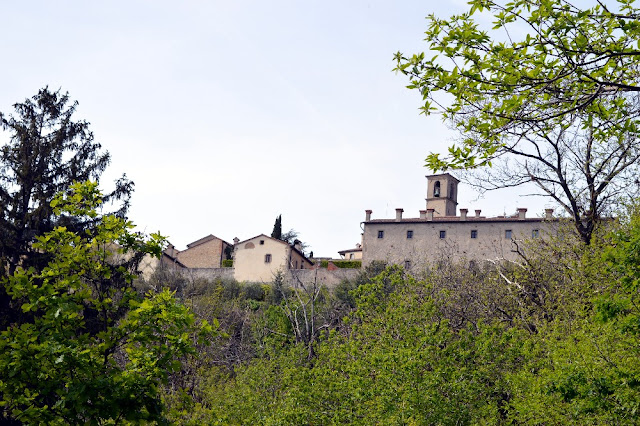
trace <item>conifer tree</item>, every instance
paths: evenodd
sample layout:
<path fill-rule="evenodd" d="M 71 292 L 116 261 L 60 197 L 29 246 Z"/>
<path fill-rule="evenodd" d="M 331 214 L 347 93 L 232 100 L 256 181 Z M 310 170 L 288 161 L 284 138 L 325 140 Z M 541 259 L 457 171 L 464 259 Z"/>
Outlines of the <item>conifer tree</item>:
<path fill-rule="evenodd" d="M 281 215 L 280 215 L 276 218 L 271 236 L 272 238 L 281 239 L 282 239 L 282 232 L 281 219 Z"/>
<path fill-rule="evenodd" d="M 110 155 L 96 142 L 87 122 L 83 120 L 73 121 L 73 115 L 78 105 L 77 101 L 70 101 L 68 93 L 52 91 L 46 86 L 34 96 L 14 105 L 14 114 L 0 113 L 0 127 L 11 134 L 0 150 L 0 277 L 12 275 L 18 265 L 25 267 L 34 266 L 42 268 L 51 256 L 33 249 L 35 238 L 53 230 L 56 225 L 63 225 L 74 232 L 91 227 L 94 220 L 73 218 L 61 219 L 55 217 L 50 202 L 57 193 L 67 191 L 73 183 L 91 180 L 99 183 L 100 177 L 110 162 Z M 105 201 L 120 200 L 122 203 L 116 213 L 122 217 L 126 212 L 134 184 L 123 175 L 116 183 L 116 190 L 104 197 Z M 0 310 L 3 314 L 0 320 L 0 326 L 11 320 L 9 301 L 3 287 L 0 287 Z"/>

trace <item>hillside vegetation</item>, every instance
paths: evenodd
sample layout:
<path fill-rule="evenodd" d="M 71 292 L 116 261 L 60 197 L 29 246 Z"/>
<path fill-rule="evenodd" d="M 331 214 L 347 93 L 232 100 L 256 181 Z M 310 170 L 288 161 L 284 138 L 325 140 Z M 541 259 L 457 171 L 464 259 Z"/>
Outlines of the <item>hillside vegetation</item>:
<path fill-rule="evenodd" d="M 211 347 L 203 347 L 185 371 L 173 376 L 164 393 L 171 420 L 181 424 L 555 424 L 634 424 L 640 403 L 640 373 L 638 291 L 640 280 L 640 218 L 635 212 L 587 246 L 568 236 L 529 244 L 521 262 L 472 268 L 454 264 L 438 264 L 416 279 L 397 266 L 372 265 L 354 282 L 344 282 L 332 292 L 322 289 L 313 293 L 311 282 L 303 289 L 282 289 L 277 281 L 272 285 L 243 285 L 233 282 L 181 283 L 183 300 L 200 318 L 219 322 L 222 333 Z M 307 325 L 312 324 L 315 331 L 309 335 Z"/>

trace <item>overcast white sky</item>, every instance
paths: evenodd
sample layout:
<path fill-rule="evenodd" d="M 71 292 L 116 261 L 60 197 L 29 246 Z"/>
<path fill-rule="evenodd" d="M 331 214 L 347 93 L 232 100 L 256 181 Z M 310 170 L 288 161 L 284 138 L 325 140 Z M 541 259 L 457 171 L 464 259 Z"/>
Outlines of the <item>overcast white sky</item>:
<path fill-rule="evenodd" d="M 417 92 L 406 89 L 407 79 L 392 72 L 394 52 L 416 53 L 424 50 L 423 35 L 428 13 L 448 16 L 466 9 L 464 0 L 436 0 L 180 1 L 3 1 L 0 15 L 1 65 L 0 112 L 12 112 L 11 105 L 35 94 L 41 87 L 61 88 L 80 103 L 76 118 L 89 121 L 97 139 L 112 154 L 112 164 L 102 183 L 104 187 L 124 172 L 136 183 L 130 218 L 145 232 L 161 231 L 178 248 L 211 233 L 229 242 L 236 236 L 243 240 L 261 233 L 270 234 L 276 215 L 282 214 L 284 231 L 294 227 L 316 256 L 334 256 L 359 242 L 364 209 L 373 209 L 373 218 L 394 218 L 396 206 L 404 208 L 406 217 L 418 217 L 418 210 L 425 208 L 426 185 L 424 159 L 430 151 L 445 151 L 453 136 L 439 118 L 418 115 L 421 100 Z M 516 192 L 498 192 L 479 200 L 470 187 L 460 186 L 459 207 L 482 208 L 484 216 L 511 213 L 518 207 L 528 207 L 530 216 L 542 213 L 546 200 L 518 197 Z"/>

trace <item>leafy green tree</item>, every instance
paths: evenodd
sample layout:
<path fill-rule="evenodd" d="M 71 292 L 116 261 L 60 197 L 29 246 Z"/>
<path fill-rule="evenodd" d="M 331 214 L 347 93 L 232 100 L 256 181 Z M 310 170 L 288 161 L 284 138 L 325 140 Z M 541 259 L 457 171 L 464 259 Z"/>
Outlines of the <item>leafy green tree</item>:
<path fill-rule="evenodd" d="M 472 168 L 492 164 L 498 166 L 471 182 L 486 190 L 534 182 L 543 195 L 551 197 L 570 214 L 583 241 L 588 243 L 601 215 L 624 194 L 633 196 L 638 188 L 637 175 L 640 156 L 640 130 L 637 124 L 640 113 L 640 56 L 636 41 L 640 35 L 639 12 L 629 0 L 619 0 L 615 11 L 600 1 L 581 10 L 566 0 L 535 1 L 531 0 L 504 1 L 472 0 L 469 12 L 446 19 L 440 19 L 432 15 L 426 37 L 428 48 L 437 53 L 429 58 L 423 53 L 407 57 L 397 53 L 397 70 L 410 77 L 410 88 L 419 90 L 425 102 L 422 110 L 426 115 L 437 111 L 461 133 L 461 139 L 450 148 L 447 158 L 431 152 L 426 165 L 435 170 L 453 168 Z M 488 12 L 494 19 L 492 29 L 485 30 L 473 19 L 482 12 Z"/>
<path fill-rule="evenodd" d="M 565 291 L 565 302 L 572 312 L 557 316 L 539 329 L 524 346 L 528 354 L 520 370 L 508 375 L 508 380 L 514 384 L 513 397 L 510 402 L 509 417 L 514 421 L 535 424 L 636 424 L 640 401 L 640 315 L 638 293 L 639 274 L 637 264 L 640 251 L 640 216 L 635 212 L 630 219 L 615 231 L 607 245 L 584 253 L 581 267 L 564 270 L 568 274 L 582 276 L 577 284 L 579 291 L 572 293 Z"/>
<path fill-rule="evenodd" d="M 271 237 L 278 239 L 282 239 L 282 230 L 281 219 L 281 215 L 279 215 L 275 220 L 275 221 L 272 233 L 271 232 Z"/>
<path fill-rule="evenodd" d="M 91 179 L 97 182 L 111 160 L 109 154 L 101 150 L 100 144 L 95 142 L 88 122 L 72 120 L 78 103 L 70 101 L 68 94 L 50 90 L 46 86 L 30 99 L 14 104 L 15 114 L 0 113 L 0 126 L 10 133 L 10 139 L 0 149 L 0 276 L 12 275 L 18 265 L 43 267 L 49 259 L 47 254 L 35 249 L 32 243 L 36 237 L 51 231 L 59 224 L 78 231 L 92 225 L 93 219 L 54 215 L 50 202 L 57 193 L 69 189 L 73 183 Z M 104 198 L 105 202 L 119 200 L 123 202 L 116 213 L 125 215 L 133 184 L 124 176 L 117 181 L 115 190 Z M 20 313 L 9 305 L 9 297 L 0 286 L 0 307 L 4 318 L 0 318 L 0 326 L 16 320 Z"/>
<path fill-rule="evenodd" d="M 160 386 L 170 373 L 180 368 L 179 357 L 193 352 L 193 334 L 205 339 L 215 331 L 206 321 L 198 324 L 187 308 L 176 301 L 168 290 L 140 297 L 131 286 L 136 272 L 127 259 L 143 255 L 160 255 L 163 239 L 155 233 L 148 239 L 131 232 L 132 223 L 111 214 L 98 218 L 96 208 L 103 202 L 95 183 L 73 184 L 65 195 L 59 194 L 51 203 L 55 216 L 97 221 L 90 230 L 76 233 L 61 225 L 37 238 L 33 248 L 51 256 L 48 265 L 41 269 L 18 267 L 6 284 L 8 295 L 22 302 L 21 309 L 30 319 L 20 324 L 13 324 L 0 333 L 0 405 L 4 421 L 11 419 L 24 423 L 77 424 L 149 420 L 162 421 L 163 407 L 159 393 Z"/>

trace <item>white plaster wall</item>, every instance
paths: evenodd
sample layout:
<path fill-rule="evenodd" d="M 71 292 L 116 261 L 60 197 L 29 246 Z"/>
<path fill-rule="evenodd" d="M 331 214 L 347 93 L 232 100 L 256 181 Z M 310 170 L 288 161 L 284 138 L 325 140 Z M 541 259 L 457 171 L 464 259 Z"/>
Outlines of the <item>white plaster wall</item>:
<path fill-rule="evenodd" d="M 234 257 L 234 266 L 235 272 L 234 276 L 237 281 L 268 282 L 272 281 L 275 274 L 279 269 L 286 272 L 289 254 L 289 248 L 287 244 L 269 238 L 264 236 L 260 236 L 244 242 L 236 246 Z M 265 263 L 265 254 L 271 254 L 271 262 Z M 246 248 L 248 243 L 253 243 L 254 249 Z M 260 244 L 260 240 L 264 241 L 263 245 Z"/>

